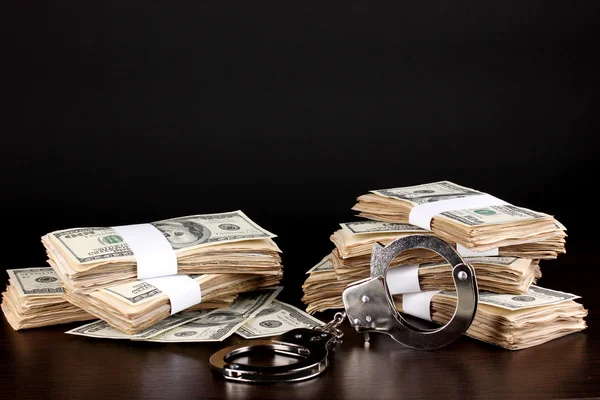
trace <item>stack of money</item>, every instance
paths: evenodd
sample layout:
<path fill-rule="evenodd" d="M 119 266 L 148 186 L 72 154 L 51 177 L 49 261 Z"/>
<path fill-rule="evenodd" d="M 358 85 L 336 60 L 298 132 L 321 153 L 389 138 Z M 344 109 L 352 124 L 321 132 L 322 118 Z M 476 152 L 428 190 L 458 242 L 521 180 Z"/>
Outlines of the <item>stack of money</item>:
<path fill-rule="evenodd" d="M 527 244 L 536 243 L 555 255 L 565 252 L 565 229 L 553 216 L 506 203 L 496 202 L 497 205 L 481 206 L 454 209 L 436 214 L 430 222 L 431 231 L 448 242 L 457 242 L 471 251 L 480 252 L 523 244 L 528 249 Z M 357 198 L 357 202 L 352 209 L 359 212 L 359 216 L 378 221 L 404 223 L 410 223 L 411 210 L 415 207 L 446 200 L 485 197 L 490 195 L 447 181 L 443 181 L 415 186 L 376 190 Z"/>
<path fill-rule="evenodd" d="M 46 249 L 49 264 L 60 278 L 67 300 L 127 334 L 136 334 L 156 324 L 172 314 L 169 297 L 146 280 L 137 278 L 137 262 L 132 249 L 125 238 L 120 235 L 118 230 L 110 227 L 69 229 L 52 232 L 42 237 L 42 242 Z M 149 223 L 164 235 L 176 257 L 178 274 L 190 276 L 200 287 L 202 302 L 191 309 L 224 307 L 232 303 L 239 293 L 278 285 L 282 277 L 281 251 L 272 239 L 276 236 L 257 225 L 241 211 L 223 213 L 187 216 Z"/>
<path fill-rule="evenodd" d="M 272 239 L 276 236 L 257 225 L 240 210 L 233 212 L 187 216 L 149 223 L 166 237 L 177 258 L 177 274 L 239 274 L 280 275 L 282 267 L 280 255 L 281 251 Z M 67 289 L 89 293 L 106 286 L 133 281 L 137 279 L 136 259 L 127 242 L 111 227 L 92 227 L 67 229 L 52 232 L 42 237 L 42 242 L 46 249 L 49 263 L 59 276 Z"/>
<path fill-rule="evenodd" d="M 281 288 L 279 287 L 241 294 L 229 307 L 213 310 L 183 311 L 168 317 L 154 326 L 136 334 L 127 334 L 111 326 L 103 320 L 98 320 L 70 330 L 65 333 L 95 338 L 116 339 L 125 339 L 141 341 L 164 342 L 221 342 L 235 333 L 245 339 L 251 339 L 275 336 L 297 328 L 312 328 L 323 325 L 323 322 L 290 305 L 275 299 Z"/>
<path fill-rule="evenodd" d="M 386 245 L 398 238 L 412 234 L 429 235 L 435 236 L 440 238 L 457 250 L 462 251 L 455 241 L 448 240 L 433 232 L 407 223 L 390 223 L 375 221 L 355 221 L 353 222 L 340 224 L 341 228 L 333 233 L 330 238 L 336 247 L 338 258 L 345 259 L 351 258 L 355 261 L 365 260 L 365 256 L 369 257 L 373 246 L 377 242 Z M 498 248 L 497 255 L 501 256 L 534 259 L 556 259 L 559 253 L 565 253 L 564 242 L 565 234 L 563 226 L 560 230 L 562 239 L 561 249 L 556 248 L 553 243 L 544 241 L 516 244 Z M 397 262 L 405 264 L 440 261 L 441 257 L 435 253 L 421 249 L 412 249 L 398 256 Z M 472 255 L 478 255 L 474 251 Z M 363 256 L 359 259 L 354 258 Z"/>
<path fill-rule="evenodd" d="M 306 311 L 310 314 L 331 309 L 338 309 L 344 307 L 341 295 L 346 286 L 353 281 L 363 279 L 361 278 L 342 278 L 337 275 L 329 256 L 326 256 L 317 264 L 307 272 L 308 276 L 302 287 L 304 295 L 301 300 L 307 305 Z"/>
<path fill-rule="evenodd" d="M 409 224 L 401 224 L 372 221 L 358 221 L 339 224 L 342 227 L 329 237 L 335 246 L 332 252 L 306 273 L 310 274 L 303 286 L 304 293 L 303 300 L 307 305 L 307 312 L 313 312 L 342 307 L 341 295 L 346 285 L 370 276 L 371 251 L 375 243 L 386 245 L 399 238 L 414 234 L 436 235 L 431 232 Z M 526 294 L 530 286 L 541 278 L 540 258 L 533 259 L 511 256 L 478 256 L 463 258 L 476 269 L 477 282 L 480 289 L 498 293 Z M 454 284 L 450 265 L 438 254 L 425 249 L 410 249 L 398 255 L 390 265 L 391 269 L 411 264 L 418 264 L 418 277 L 420 290 L 454 290 Z"/>
<path fill-rule="evenodd" d="M 146 280 L 137 280 L 128 283 L 112 286 L 89 293 L 79 293 L 65 290 L 65 298 L 71 303 L 85 310 L 116 328 L 128 334 L 135 334 L 153 326 L 171 315 L 171 308 L 169 298 L 163 293 Z M 248 274 L 200 274 L 202 275 L 188 275 L 195 280 L 201 288 L 202 302 L 187 309 L 190 310 L 209 309 L 226 307 L 232 303 L 240 293 L 276 286 L 280 281 L 280 276 Z"/>
<path fill-rule="evenodd" d="M 26 329 L 94 319 L 92 315 L 73 305 L 64 299 L 63 292 L 59 279 L 50 267 L 32 268 L 7 270 L 9 281 L 6 291 L 2 293 L 2 302 L 0 306 L 8 322 L 14 330 Z"/>
<path fill-rule="evenodd" d="M 401 224 L 372 221 L 360 221 L 339 224 L 343 227 L 329 237 L 336 246 L 329 257 L 340 280 L 352 282 L 369 276 L 371 252 L 375 243 L 386 245 L 399 238 L 414 234 L 436 235 L 430 232 L 409 224 Z M 539 253 L 535 259 L 525 258 L 517 253 L 508 254 L 500 250 L 499 256 L 474 256 L 465 258 L 475 269 L 480 289 L 501 293 L 526 293 L 530 285 L 542 277 L 538 262 L 544 256 Z M 419 264 L 419 282 L 421 290 L 429 290 L 437 288 L 450 290 L 454 287 L 450 265 L 438 254 L 426 249 L 410 249 L 398 255 L 391 263 L 391 268 L 409 264 Z"/>
<path fill-rule="evenodd" d="M 581 297 L 575 295 L 532 285 L 526 295 L 515 295 L 480 292 L 479 303 L 475 317 L 466 335 L 482 341 L 512 350 L 518 350 L 538 345 L 563 336 L 583 330 L 587 327 L 584 319 L 587 315 L 587 311 L 582 304 L 573 301 Z M 451 319 L 455 311 L 456 301 L 456 291 L 439 292 L 433 296 L 431 303 L 431 319 L 436 323 L 445 324 Z M 402 312 L 402 295 L 394 296 L 396 308 Z"/>
<path fill-rule="evenodd" d="M 581 305 L 573 301 L 577 296 L 541 288 L 535 285 L 541 277 L 540 260 L 552 260 L 565 252 L 566 228 L 551 216 L 511 205 L 494 198 L 494 205 L 484 206 L 481 202 L 474 208 L 434 212 L 429 226 L 416 226 L 409 223 L 411 208 L 432 203 L 439 210 L 445 207 L 434 204 L 439 201 L 489 195 L 445 181 L 405 188 L 378 190 L 359 197 L 353 209 L 360 212 L 359 216 L 370 219 L 339 224 L 341 228 L 329 236 L 334 246 L 333 251 L 307 272 L 308 276 L 303 286 L 304 295 L 302 299 L 308 313 L 343 308 L 342 293 L 347 285 L 370 276 L 370 263 L 373 246 L 378 243 L 384 246 L 399 238 L 414 234 L 429 235 L 442 239 L 461 254 L 475 269 L 478 286 L 483 299 L 474 324 L 468 335 L 510 349 L 520 349 L 541 343 L 586 328 L 583 319 L 587 312 Z M 451 294 L 455 289 L 450 266 L 440 255 L 425 249 L 410 249 L 400 254 L 391 262 L 388 274 L 395 268 L 411 268 L 418 285 L 412 294 L 443 291 L 434 296 L 431 305 L 431 321 L 445 323 L 454 313 L 454 301 Z M 401 311 L 401 292 L 394 292 L 397 305 Z M 499 299 L 512 305 L 509 310 L 497 305 Z M 497 303 L 485 303 L 493 298 Z"/>

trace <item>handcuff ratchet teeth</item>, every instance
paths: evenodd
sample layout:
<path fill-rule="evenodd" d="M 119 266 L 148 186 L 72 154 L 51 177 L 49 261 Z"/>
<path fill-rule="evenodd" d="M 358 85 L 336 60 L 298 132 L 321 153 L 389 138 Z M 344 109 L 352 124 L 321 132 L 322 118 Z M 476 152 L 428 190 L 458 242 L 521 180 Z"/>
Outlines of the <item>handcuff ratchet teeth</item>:
<path fill-rule="evenodd" d="M 332 321 L 325 325 L 311 329 L 305 328 L 295 329 L 268 340 L 255 340 L 247 344 L 240 344 L 228 347 L 213 354 L 210 359 L 212 369 L 230 380 L 242 382 L 275 382 L 307 380 L 324 372 L 328 365 L 329 351 L 342 341 L 343 333 L 338 327 L 347 316 L 351 326 L 359 333 L 364 333 L 366 341 L 370 332 L 384 333 L 403 345 L 416 349 L 433 350 L 449 344 L 460 337 L 469 327 L 474 319 L 478 303 L 478 292 L 475 271 L 471 265 L 463 261 L 459 254 L 443 240 L 429 235 L 410 235 L 395 240 L 386 246 L 376 243 L 373 248 L 371 263 L 371 277 L 348 285 L 342 295 L 345 311 L 336 313 Z M 392 260 L 402 252 L 412 248 L 429 249 L 441 255 L 452 267 L 452 276 L 456 287 L 457 303 L 454 315 L 446 325 L 436 329 L 424 329 L 413 326 L 397 311 L 386 282 L 386 274 Z M 287 365 L 262 367 L 233 362 L 236 358 L 252 353 L 265 351 L 297 358 L 297 363 Z"/>

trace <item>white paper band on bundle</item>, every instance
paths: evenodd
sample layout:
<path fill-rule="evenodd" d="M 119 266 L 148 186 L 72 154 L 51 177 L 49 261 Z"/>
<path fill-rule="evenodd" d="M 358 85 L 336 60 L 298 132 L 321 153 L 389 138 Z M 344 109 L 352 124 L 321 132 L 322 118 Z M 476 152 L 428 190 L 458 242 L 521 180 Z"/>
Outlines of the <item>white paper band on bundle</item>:
<path fill-rule="evenodd" d="M 410 265 L 404 265 L 393 268 L 389 268 L 386 274 L 386 280 L 390 294 L 394 295 L 407 293 L 420 292 L 419 278 L 418 274 L 419 264 L 412 264 Z"/>
<path fill-rule="evenodd" d="M 432 321 L 431 316 L 430 309 L 431 305 L 431 301 L 432 297 L 441 291 L 435 290 L 433 291 L 429 291 L 414 293 L 403 294 L 402 299 L 402 312 L 425 320 Z"/>
<path fill-rule="evenodd" d="M 115 230 L 124 240 L 128 244 L 136 259 L 137 265 L 137 275 L 138 279 L 144 279 L 162 276 L 177 274 L 177 257 L 172 247 L 163 234 L 157 228 L 150 224 L 139 224 L 135 225 L 117 226 L 111 228 Z"/>
<path fill-rule="evenodd" d="M 498 256 L 499 252 L 498 248 L 496 248 L 486 251 L 480 252 L 476 252 L 472 251 L 465 247 L 457 243 L 456 245 L 456 249 L 459 254 L 464 257 L 476 257 L 481 256 L 479 257 Z"/>
<path fill-rule="evenodd" d="M 431 221 L 434 216 L 447 211 L 467 209 L 492 206 L 509 204 L 502 200 L 488 194 L 474 195 L 459 198 L 451 199 L 417 205 L 412 208 L 409 215 L 409 223 L 420 227 L 424 229 L 431 230 Z"/>
<path fill-rule="evenodd" d="M 158 289 L 169 297 L 171 308 L 171 315 L 188 308 L 201 302 L 201 294 L 200 285 L 193 279 L 186 275 L 173 275 L 169 276 L 166 276 L 148 279 L 145 281 Z"/>

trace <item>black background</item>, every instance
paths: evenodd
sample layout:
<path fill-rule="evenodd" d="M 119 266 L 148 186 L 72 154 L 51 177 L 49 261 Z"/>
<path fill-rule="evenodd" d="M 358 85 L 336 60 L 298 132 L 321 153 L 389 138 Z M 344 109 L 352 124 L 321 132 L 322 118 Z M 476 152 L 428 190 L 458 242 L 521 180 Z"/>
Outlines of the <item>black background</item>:
<path fill-rule="evenodd" d="M 333 248 L 328 238 L 340 222 L 357 219 L 351 209 L 356 197 L 372 189 L 412 185 L 446 179 L 492 194 L 514 204 L 555 215 L 568 229 L 567 258 L 596 246 L 591 227 L 598 219 L 596 198 L 591 191 L 597 183 L 599 61 L 599 2 L 468 2 L 438 4 L 342 2 L 336 4 L 272 2 L 67 2 L 55 1 L 48 5 L 20 1 L 14 9 L 12 44 L 2 63 L 9 68 L 7 99 L 27 114 L 6 112 L 2 158 L 2 204 L 7 224 L 2 231 L 2 268 L 44 266 L 45 256 L 39 237 L 53 230 L 82 226 L 105 226 L 138 223 L 185 215 L 241 209 L 259 224 L 277 234 L 285 265 L 284 298 L 298 302 L 305 272 Z M 591 272 L 594 266 L 586 265 L 581 270 Z"/>

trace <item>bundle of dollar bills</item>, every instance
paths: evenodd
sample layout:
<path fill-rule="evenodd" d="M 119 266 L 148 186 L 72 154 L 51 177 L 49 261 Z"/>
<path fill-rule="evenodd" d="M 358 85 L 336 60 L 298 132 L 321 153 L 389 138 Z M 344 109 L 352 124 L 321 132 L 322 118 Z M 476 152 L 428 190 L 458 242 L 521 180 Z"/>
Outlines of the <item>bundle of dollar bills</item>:
<path fill-rule="evenodd" d="M 363 278 L 352 279 L 349 283 L 347 279 L 339 278 L 328 255 L 319 262 L 306 273 L 309 275 L 302 286 L 303 292 L 302 302 L 306 304 L 306 311 L 310 314 L 331 309 L 338 309 L 344 307 L 341 295 L 348 284 Z"/>
<path fill-rule="evenodd" d="M 110 227 L 71 228 L 53 232 L 41 237 L 48 256 L 47 261 L 61 280 L 65 298 L 70 302 L 127 334 L 136 334 L 155 325 L 172 314 L 170 298 L 149 280 L 137 278 L 137 259 L 126 237 L 121 236 L 119 230 Z M 177 274 L 190 276 L 200 288 L 201 302 L 189 309 L 211 309 L 229 306 L 240 293 L 277 286 L 283 277 L 280 250 L 273 240 L 275 235 L 260 227 L 240 211 L 224 213 L 187 216 L 149 223 L 152 229 L 161 233 L 168 243 L 168 251 L 174 252 L 177 265 Z"/>
<path fill-rule="evenodd" d="M 9 281 L 6 291 L 2 293 L 2 299 L 1 308 L 8 322 L 14 330 L 26 329 L 94 319 L 95 317 L 65 300 L 63 296 L 63 290 L 57 276 L 50 267 L 32 268 L 7 270 Z"/>
<path fill-rule="evenodd" d="M 329 236 L 335 247 L 332 252 L 306 273 L 310 275 L 303 284 L 304 295 L 302 300 L 312 312 L 341 307 L 341 295 L 345 287 L 352 282 L 366 278 L 370 276 L 371 251 L 375 243 L 388 244 L 394 240 L 414 233 L 437 236 L 432 232 L 407 224 L 388 223 L 375 221 L 359 221 L 339 224 L 343 227 Z M 539 259 L 522 258 L 513 256 L 478 256 L 463 258 L 475 268 L 478 285 L 480 289 L 494 292 L 519 294 L 526 293 L 531 285 L 541 278 L 541 270 L 539 266 Z M 420 290 L 453 290 L 454 286 L 450 265 L 438 254 L 425 249 L 410 249 L 398 255 L 390 265 L 391 269 L 411 264 L 418 264 L 418 277 Z"/>
<path fill-rule="evenodd" d="M 532 285 L 526 295 L 499 294 L 488 292 L 480 292 L 479 303 L 475 317 L 465 335 L 512 350 L 518 350 L 538 345 L 563 336 L 583 330 L 587 327 L 585 320 L 587 312 L 583 305 L 574 301 L 578 296 L 571 294 Z M 430 304 L 432 320 L 440 324 L 445 324 L 451 319 L 455 311 L 456 299 L 456 292 L 450 291 L 434 295 Z M 397 310 L 402 311 L 402 295 L 396 295 L 394 298 Z"/>
<path fill-rule="evenodd" d="M 205 274 L 209 273 L 273 275 L 280 275 L 282 267 L 280 255 L 281 251 L 272 239 L 277 236 L 262 228 L 250 219 L 241 211 L 223 213 L 186 216 L 150 223 L 165 236 L 177 256 L 177 274 Z M 137 279 L 136 259 L 126 240 L 111 227 L 91 227 L 89 228 L 75 228 L 56 231 L 43 236 L 42 242 L 46 249 L 50 266 L 55 270 L 66 288 L 72 291 L 92 292 L 105 286 L 133 281 Z"/>
<path fill-rule="evenodd" d="M 335 244 L 337 256 L 344 259 L 369 256 L 374 243 L 380 243 L 385 245 L 401 237 L 414 234 L 429 235 L 439 237 L 456 249 L 456 242 L 450 241 L 431 231 L 406 223 L 392 223 L 376 221 L 355 221 L 340 224 L 341 229 L 336 230 L 329 239 Z M 554 242 L 542 240 L 534 242 L 521 243 L 498 248 L 497 256 L 526 258 L 531 259 L 555 259 L 559 253 L 564 253 L 564 240 L 560 243 L 560 250 Z M 399 255 L 397 261 L 403 263 L 415 263 L 441 261 L 441 257 L 435 253 L 421 249 L 412 249 Z M 561 235 L 566 235 L 561 229 Z"/>
<path fill-rule="evenodd" d="M 171 315 L 170 299 L 150 283 L 144 280 L 137 280 L 127 283 L 108 287 L 89 293 L 81 293 L 65 290 L 65 297 L 68 301 L 105 321 L 110 325 L 128 334 L 135 334 L 153 326 Z M 209 309 L 225 307 L 231 304 L 236 298 L 241 293 L 258 289 L 273 287 L 279 284 L 281 277 L 274 275 L 236 274 L 202 274 L 190 275 L 201 288 L 202 300 L 199 304 L 188 308 L 188 310 Z"/>
<path fill-rule="evenodd" d="M 448 242 L 459 243 L 470 250 L 479 252 L 521 244 L 534 243 L 543 244 L 547 249 L 559 254 L 565 252 L 565 228 L 553 216 L 502 202 L 494 202 L 490 201 L 490 205 L 469 206 L 469 204 L 486 204 L 466 201 L 463 208 L 458 201 L 455 207 L 434 216 L 430 225 L 431 231 Z M 411 214 L 414 208 L 448 200 L 467 199 L 477 201 L 477 198 L 486 199 L 488 194 L 447 181 L 442 181 L 422 185 L 376 190 L 358 197 L 356 203 L 352 209 L 359 212 L 360 216 L 373 220 L 386 222 L 409 223 Z"/>
<path fill-rule="evenodd" d="M 477 316 L 467 335 L 484 341 L 515 350 L 535 345 L 584 329 L 587 310 L 574 301 L 578 296 L 535 286 L 541 277 L 540 260 L 554 259 L 565 252 L 566 228 L 549 215 L 506 204 L 501 204 L 456 210 L 433 212 L 429 229 L 409 224 L 411 208 L 440 201 L 486 194 L 446 181 L 431 184 L 375 191 L 360 197 L 354 207 L 365 220 L 345 223 L 329 237 L 335 248 L 307 272 L 308 276 L 303 285 L 303 299 L 308 313 L 343 308 L 342 292 L 350 283 L 370 277 L 370 265 L 373 246 L 378 243 L 384 246 L 399 238 L 414 234 L 435 236 L 445 241 L 459 252 L 475 269 L 478 287 L 482 294 Z M 390 273 L 397 268 L 412 271 L 411 279 L 418 281 L 411 294 L 441 291 L 431 299 L 431 322 L 446 323 L 454 313 L 455 301 L 451 293 L 455 289 L 450 266 L 439 254 L 426 249 L 410 249 L 398 255 L 391 263 L 388 272 L 388 287 L 393 279 L 407 279 L 405 274 L 392 279 Z M 402 295 L 395 296 L 397 308 L 402 311 Z M 459 205 L 462 200 L 452 204 Z"/>
<path fill-rule="evenodd" d="M 339 224 L 343 227 L 332 234 L 330 239 L 335 246 L 329 258 L 334 267 L 339 279 L 348 282 L 369 277 L 371 253 L 374 243 L 380 243 L 386 245 L 399 238 L 415 233 L 437 236 L 433 233 L 408 224 L 399 224 L 374 221 L 360 221 Z M 541 271 L 539 267 L 539 258 L 534 259 L 500 253 L 499 257 L 483 256 L 465 257 L 465 259 L 475 267 L 478 282 L 480 289 L 501 293 L 525 293 L 531 284 L 541 277 Z M 426 249 L 414 248 L 401 253 L 391 263 L 391 268 L 409 264 L 419 264 L 419 282 L 421 290 L 442 289 L 450 289 L 454 287 L 450 267 L 440 255 Z"/>
<path fill-rule="evenodd" d="M 275 299 L 282 287 L 278 287 L 245 293 L 241 295 L 230 305 L 220 309 L 191 311 L 183 311 L 168 317 L 156 324 L 136 334 L 127 334 L 113 327 L 101 319 L 70 330 L 65 333 L 95 338 L 114 339 L 125 339 L 141 341 L 164 342 L 208 342 L 223 341 L 234 333 L 246 339 L 251 339 L 275 336 L 296 328 L 311 328 L 323 325 L 323 322 L 290 305 Z"/>

